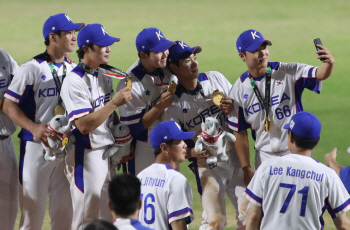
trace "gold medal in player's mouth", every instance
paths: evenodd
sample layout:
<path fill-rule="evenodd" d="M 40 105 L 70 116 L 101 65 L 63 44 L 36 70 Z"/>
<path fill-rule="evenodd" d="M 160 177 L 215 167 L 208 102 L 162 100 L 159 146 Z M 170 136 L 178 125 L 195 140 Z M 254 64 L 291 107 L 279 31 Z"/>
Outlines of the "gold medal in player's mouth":
<path fill-rule="evenodd" d="M 63 106 L 61 105 L 63 104 L 59 104 L 55 106 L 57 107 L 54 108 L 54 112 L 55 116 L 58 115 L 64 115 L 65 114 L 65 110 Z"/>
<path fill-rule="evenodd" d="M 2 110 L 3 104 L 3 102 L 0 98 L 0 110 Z"/>
<path fill-rule="evenodd" d="M 267 117 L 265 120 L 264 128 L 266 132 L 268 132 L 270 127 L 270 122 Z"/>
<path fill-rule="evenodd" d="M 173 81 L 171 81 L 168 86 L 168 87 L 167 91 L 173 94 L 176 92 L 177 84 Z"/>
<path fill-rule="evenodd" d="M 212 100 L 215 105 L 219 106 L 223 103 L 221 101 L 223 97 L 223 95 L 219 90 L 215 90 L 212 97 Z"/>
<path fill-rule="evenodd" d="M 126 78 L 125 87 L 129 87 L 127 88 L 132 89 L 132 81 L 131 76 L 130 76 Z"/>

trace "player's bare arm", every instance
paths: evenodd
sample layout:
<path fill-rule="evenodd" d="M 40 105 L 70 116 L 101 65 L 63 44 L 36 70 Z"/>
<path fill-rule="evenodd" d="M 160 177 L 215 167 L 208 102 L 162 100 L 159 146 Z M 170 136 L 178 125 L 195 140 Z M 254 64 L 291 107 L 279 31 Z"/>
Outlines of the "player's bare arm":
<path fill-rule="evenodd" d="M 45 146 L 49 147 L 47 140 L 47 136 L 54 140 L 58 139 L 57 138 L 56 134 L 47 128 L 49 126 L 46 124 L 37 124 L 30 120 L 23 112 L 19 107 L 17 103 L 5 98 L 3 110 L 5 114 L 9 116 L 13 122 L 17 124 L 19 126 L 31 132 L 35 138 L 41 141 Z"/>
<path fill-rule="evenodd" d="M 176 220 L 172 222 L 171 221 L 171 226 L 173 230 L 187 230 L 186 222 L 185 219 L 179 219 L 181 220 Z"/>
<path fill-rule="evenodd" d="M 334 218 L 333 221 L 337 229 L 338 230 L 345 230 L 350 229 L 350 221 L 347 217 L 345 213 L 344 213 L 338 217 Z"/>
<path fill-rule="evenodd" d="M 228 97 L 223 97 L 221 101 L 222 103 L 219 107 L 226 115 L 230 114 L 234 107 L 232 98 Z"/>
<path fill-rule="evenodd" d="M 317 68 L 316 73 L 316 77 L 318 81 L 326 80 L 331 74 L 333 70 L 334 63 L 335 61 L 330 51 L 325 47 L 321 45 L 316 45 L 321 49 L 315 53 L 319 55 L 318 57 L 317 55 L 317 59 L 325 59 L 321 62 L 323 63 Z"/>
<path fill-rule="evenodd" d="M 244 182 L 246 186 L 248 185 L 254 175 L 254 171 L 251 167 L 250 163 L 249 146 L 247 130 L 242 130 L 244 131 L 233 131 L 233 133 L 237 139 L 234 143 L 235 148 L 237 153 L 237 155 L 240 161 L 242 169 L 244 173 Z"/>
<path fill-rule="evenodd" d="M 85 135 L 94 130 L 99 126 L 114 112 L 117 107 L 122 105 L 131 100 L 131 91 L 130 89 L 126 87 L 119 91 L 115 94 L 111 101 L 110 101 L 103 107 L 99 110 L 95 112 L 89 114 L 85 116 L 79 118 L 75 120 L 75 124 L 81 133 Z"/>
<path fill-rule="evenodd" d="M 258 230 L 260 229 L 260 225 L 262 217 L 262 211 L 261 207 L 258 206 L 252 203 L 250 209 L 248 213 L 247 219 L 246 230 Z"/>
<path fill-rule="evenodd" d="M 195 148 L 187 148 L 186 153 L 186 159 L 190 158 L 205 159 L 211 156 L 212 156 L 212 155 L 209 150 L 204 149 L 203 151 L 197 152 L 193 149 Z"/>
<path fill-rule="evenodd" d="M 162 94 L 159 101 L 154 107 L 144 114 L 143 119 L 142 117 L 142 122 L 145 129 L 149 128 L 153 123 L 161 114 L 162 112 L 172 104 L 173 100 L 173 98 L 172 93 L 167 91 Z"/>

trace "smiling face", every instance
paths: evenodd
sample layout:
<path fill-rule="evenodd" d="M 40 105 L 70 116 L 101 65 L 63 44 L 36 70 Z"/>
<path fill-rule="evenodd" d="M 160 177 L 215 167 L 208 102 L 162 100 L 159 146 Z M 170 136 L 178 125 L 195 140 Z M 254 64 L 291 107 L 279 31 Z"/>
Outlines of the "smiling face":
<path fill-rule="evenodd" d="M 179 61 L 178 65 L 172 63 L 170 66 L 171 70 L 173 71 L 180 81 L 187 79 L 197 79 L 199 75 L 198 68 L 198 61 L 196 57 L 196 54 L 191 54 L 188 58 L 179 60 Z"/>
<path fill-rule="evenodd" d="M 65 52 L 73 52 L 75 48 L 76 39 L 75 32 L 74 30 L 70 31 L 63 31 L 61 32 L 61 36 L 59 36 L 56 34 L 54 34 L 56 40 L 59 47 L 60 48 Z"/>
<path fill-rule="evenodd" d="M 157 69 L 166 67 L 166 63 L 169 52 L 169 50 L 165 50 L 164 52 L 157 52 L 149 51 L 149 55 L 144 52 L 140 52 L 140 55 L 141 61 L 147 72 L 152 72 L 156 70 Z"/>
<path fill-rule="evenodd" d="M 245 55 L 242 53 L 239 54 L 240 58 L 245 62 L 249 70 L 254 70 L 260 72 L 261 69 L 264 73 L 265 72 L 268 65 L 269 54 L 269 50 L 266 43 L 263 43 L 258 49 L 252 52 L 248 51 L 246 51 Z"/>

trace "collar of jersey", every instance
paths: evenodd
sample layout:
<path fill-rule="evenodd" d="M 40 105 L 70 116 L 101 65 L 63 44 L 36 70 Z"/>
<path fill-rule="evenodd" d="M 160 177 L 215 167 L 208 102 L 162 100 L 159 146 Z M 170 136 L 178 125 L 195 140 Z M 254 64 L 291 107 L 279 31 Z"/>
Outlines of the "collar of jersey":
<path fill-rule="evenodd" d="M 280 69 L 279 68 L 279 62 L 268 62 L 268 63 L 271 68 L 271 69 L 276 70 Z M 248 75 L 249 71 L 246 71 L 246 72 L 242 74 L 240 78 L 242 83 L 248 78 Z M 257 78 L 254 78 L 255 81 L 260 81 L 264 78 L 266 74 L 263 75 Z"/>
<path fill-rule="evenodd" d="M 191 91 L 186 90 L 182 85 L 178 84 L 177 89 L 176 87 L 175 95 L 177 95 L 179 99 L 181 97 L 182 93 L 186 93 L 192 95 L 196 95 L 202 88 L 199 83 L 194 90 L 189 90 Z M 197 82 L 200 83 L 203 81 L 208 80 L 208 78 L 206 74 L 204 73 L 200 73 L 198 79 L 197 77 Z"/>
<path fill-rule="evenodd" d="M 38 55 L 32 58 L 34 59 L 40 64 L 45 61 L 47 61 L 46 59 L 46 55 L 49 55 L 46 52 L 45 50 L 45 52 Z M 60 68 L 62 65 L 62 63 L 51 62 L 57 67 Z M 64 58 L 64 61 L 67 62 L 66 58 Z"/>
<path fill-rule="evenodd" d="M 174 169 L 172 167 L 167 164 L 161 163 L 157 163 L 155 164 L 160 164 L 164 165 L 167 169 Z"/>
<path fill-rule="evenodd" d="M 142 81 L 142 80 L 146 74 L 152 76 L 159 76 L 160 73 L 164 71 L 161 69 L 157 69 L 151 73 L 146 72 L 146 71 L 143 66 L 140 60 L 138 64 L 131 72 L 141 81 Z"/>

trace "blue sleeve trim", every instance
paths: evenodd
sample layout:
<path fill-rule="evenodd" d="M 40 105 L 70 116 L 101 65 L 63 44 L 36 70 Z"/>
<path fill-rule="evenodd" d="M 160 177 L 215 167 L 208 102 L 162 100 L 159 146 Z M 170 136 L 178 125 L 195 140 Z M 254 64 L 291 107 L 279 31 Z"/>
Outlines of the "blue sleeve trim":
<path fill-rule="evenodd" d="M 261 198 L 257 196 L 251 191 L 247 188 L 246 187 L 245 193 L 249 196 L 256 201 L 260 203 L 262 203 L 262 198 Z"/>
<path fill-rule="evenodd" d="M 332 210 L 336 213 L 337 213 L 341 211 L 347 207 L 349 204 L 350 206 L 350 197 L 347 201 L 338 207 Z"/>
<path fill-rule="evenodd" d="M 340 178 L 348 192 L 349 194 L 350 192 L 350 166 L 346 167 L 344 167 L 340 169 Z"/>
<path fill-rule="evenodd" d="M 134 115 L 126 117 L 121 116 L 120 119 L 120 121 L 124 121 L 124 122 L 133 120 L 140 119 L 143 115 L 144 114 L 142 111 L 141 113 Z"/>
<path fill-rule="evenodd" d="M 189 212 L 192 213 L 193 213 L 192 209 L 191 209 L 187 207 L 186 208 L 173 212 L 168 215 L 168 219 L 172 218 L 176 216 L 184 214 Z"/>
<path fill-rule="evenodd" d="M 69 120 L 72 116 L 82 113 L 87 112 L 91 113 L 92 112 L 92 108 L 86 108 L 84 109 L 76 110 L 71 112 L 68 116 Z"/>
<path fill-rule="evenodd" d="M 251 127 L 250 124 L 247 123 L 244 116 L 243 109 L 242 107 L 239 107 L 238 116 L 238 131 L 246 130 Z"/>
<path fill-rule="evenodd" d="M 21 96 L 22 95 L 17 94 L 14 92 L 10 90 L 7 90 L 6 93 L 11 96 L 15 97 L 16 99 L 20 100 Z"/>

